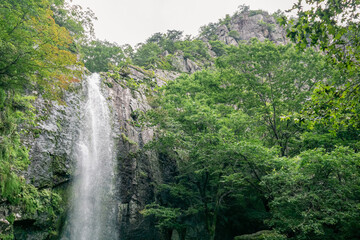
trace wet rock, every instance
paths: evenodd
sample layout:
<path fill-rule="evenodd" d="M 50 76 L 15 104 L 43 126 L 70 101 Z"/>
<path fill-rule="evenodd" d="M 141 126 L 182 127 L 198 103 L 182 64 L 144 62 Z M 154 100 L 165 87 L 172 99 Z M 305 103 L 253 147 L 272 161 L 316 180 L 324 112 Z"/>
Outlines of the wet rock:
<path fill-rule="evenodd" d="M 38 132 L 38 136 L 33 136 L 26 140 L 30 146 L 30 150 L 29 154 L 31 161 L 25 176 L 28 183 L 32 183 L 35 187 L 42 188 L 52 188 L 69 180 L 74 169 L 73 147 L 76 143 L 79 132 L 80 120 L 81 86 L 77 85 L 72 91 L 67 92 L 64 98 L 65 104 L 60 104 L 56 102 L 50 102 L 40 98 L 36 101 L 35 106 L 39 113 L 39 118 L 43 119 L 38 125 L 36 132 Z"/>
<path fill-rule="evenodd" d="M 36 100 L 35 105 L 40 122 L 38 123 L 33 135 L 24 136 L 23 140 L 30 150 L 29 152 L 30 164 L 26 172 L 23 173 L 27 183 L 30 183 L 39 189 L 48 189 L 50 192 L 63 187 L 71 179 L 75 164 L 73 152 L 79 133 L 79 125 L 81 124 L 80 107 L 82 96 L 82 86 L 79 84 L 66 93 L 64 97 L 64 104 L 60 104 L 48 101 L 40 97 Z M 14 233 L 15 239 L 30 240 L 35 240 L 49 239 L 52 234 L 59 234 L 58 224 L 63 215 L 50 216 L 48 211 L 29 213 L 23 212 L 22 207 L 13 206 L 8 203 L 4 203 L 0 205 L 0 218 L 6 217 L 10 217 L 14 220 L 9 231 Z M 59 214 L 61 211 L 54 210 Z M 2 232 L 0 225 L 0 232 Z M 55 231 L 48 231 L 52 229 Z"/>
<path fill-rule="evenodd" d="M 154 200 L 154 183 L 160 183 L 164 181 L 162 166 L 157 153 L 153 151 L 143 149 L 144 145 L 153 139 L 154 135 L 154 129 L 150 128 L 143 128 L 137 124 L 137 116 L 139 112 L 145 112 L 152 108 L 146 96 L 146 86 L 141 85 L 136 91 L 133 91 L 113 79 L 104 77 L 103 81 L 112 83 L 112 89 L 104 85 L 104 89 L 113 115 L 113 135 L 116 141 L 118 160 L 117 172 L 118 210 L 119 211 L 118 220 L 120 228 L 120 236 L 125 240 L 129 239 L 134 240 L 139 239 L 159 239 L 159 234 L 151 221 L 144 219 L 140 212 L 145 206 Z M 127 77 L 131 77 L 135 82 L 143 82 L 150 78 L 156 85 L 161 86 L 177 78 L 180 74 L 175 72 L 157 69 L 151 72 L 135 67 L 129 67 L 131 74 Z"/>

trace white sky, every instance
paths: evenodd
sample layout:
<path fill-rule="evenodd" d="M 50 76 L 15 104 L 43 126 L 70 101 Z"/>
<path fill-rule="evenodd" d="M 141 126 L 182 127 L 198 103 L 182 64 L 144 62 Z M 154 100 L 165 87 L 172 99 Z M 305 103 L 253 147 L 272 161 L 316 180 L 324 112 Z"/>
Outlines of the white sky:
<path fill-rule="evenodd" d="M 252 10 L 262 9 L 272 13 L 279 9 L 286 10 L 290 8 L 296 0 L 72 0 L 73 4 L 77 4 L 84 7 L 88 7 L 94 11 L 98 19 L 94 24 L 96 37 L 102 40 L 107 40 L 111 42 L 116 42 L 121 45 L 128 43 L 134 46 L 139 42 L 143 42 L 154 33 L 159 32 L 165 33 L 168 29 L 172 29 L 184 31 L 184 35 L 190 34 L 196 36 L 201 26 L 211 22 L 215 22 L 219 19 L 225 17 L 226 14 L 232 14 L 237 10 L 238 6 L 244 4 L 249 5 Z"/>

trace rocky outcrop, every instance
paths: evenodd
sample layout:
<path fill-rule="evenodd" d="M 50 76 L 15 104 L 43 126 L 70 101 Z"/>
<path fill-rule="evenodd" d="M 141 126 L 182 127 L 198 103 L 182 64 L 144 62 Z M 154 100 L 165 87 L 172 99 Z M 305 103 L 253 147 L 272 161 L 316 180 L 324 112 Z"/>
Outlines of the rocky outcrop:
<path fill-rule="evenodd" d="M 217 29 L 216 34 L 218 36 L 219 40 L 223 42 L 228 45 L 232 45 L 237 46 L 238 44 L 238 42 L 233 37 L 229 36 L 229 29 L 224 25 L 222 25 Z"/>
<path fill-rule="evenodd" d="M 267 39 L 276 43 L 281 44 L 285 44 L 288 42 L 286 38 L 286 32 L 283 27 L 278 24 L 273 16 L 263 11 L 246 11 L 242 13 L 238 13 L 231 17 L 230 21 L 226 23 L 220 24 L 218 26 L 215 33 L 218 39 L 228 45 L 232 45 L 237 46 L 240 41 L 247 41 L 253 38 L 257 38 L 258 40 L 263 41 Z M 208 41 L 208 39 L 204 38 L 203 41 Z"/>
<path fill-rule="evenodd" d="M 249 13 L 241 15 L 232 19 L 230 23 L 230 27 L 229 30 L 238 32 L 239 34 L 238 40 L 249 40 L 252 38 L 257 38 L 261 41 L 268 39 L 277 43 L 286 43 L 286 32 L 282 27 L 278 25 L 274 17 L 262 11 L 261 13 L 253 15 Z"/>
<path fill-rule="evenodd" d="M 172 62 L 171 60 L 172 65 L 177 71 L 182 72 L 189 73 L 193 73 L 202 69 L 198 66 L 199 65 L 190 59 L 184 57 L 182 52 L 178 51 L 180 52 L 176 52 L 174 56 L 172 58 Z"/>

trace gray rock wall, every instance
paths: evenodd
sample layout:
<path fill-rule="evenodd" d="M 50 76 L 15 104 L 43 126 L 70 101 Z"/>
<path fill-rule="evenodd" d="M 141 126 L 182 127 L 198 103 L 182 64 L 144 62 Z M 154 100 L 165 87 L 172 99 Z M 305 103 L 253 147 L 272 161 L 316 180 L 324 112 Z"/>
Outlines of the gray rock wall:
<path fill-rule="evenodd" d="M 154 200 L 154 185 L 162 182 L 164 178 L 164 171 L 158 156 L 154 151 L 143 149 L 144 145 L 154 138 L 154 129 L 148 128 L 143 128 L 138 125 L 137 119 L 139 112 L 145 112 L 151 108 L 146 96 L 146 85 L 142 85 L 136 90 L 131 90 L 113 79 L 104 76 L 104 88 L 107 92 L 107 97 L 113 116 L 113 135 L 116 140 L 118 160 L 117 165 L 117 190 L 119 214 L 118 219 L 120 227 L 120 235 L 122 240 L 131 239 L 131 240 L 142 239 L 161 239 L 161 237 L 151 221 L 145 221 L 140 212 L 145 206 Z M 131 78 L 138 83 L 150 78 L 156 85 L 161 86 L 170 80 L 172 80 L 179 76 L 179 73 L 162 70 L 156 70 L 151 74 L 138 68 L 129 67 L 130 71 L 126 78 Z"/>
<path fill-rule="evenodd" d="M 56 193 L 60 195 L 63 200 L 53 214 L 46 211 L 37 211 L 31 214 L 25 211 L 22 207 L 12 205 L 7 202 L 0 202 L 0 233 L 9 233 L 13 232 L 15 239 L 30 240 L 55 239 L 61 230 L 61 223 L 65 216 L 65 212 L 67 195 L 68 183 L 71 179 L 74 168 L 73 146 L 76 144 L 81 117 L 82 85 L 78 84 L 71 87 L 64 97 L 64 105 L 38 97 L 34 104 L 39 121 L 35 129 L 33 129 L 29 135 L 23 136 L 23 142 L 30 148 L 29 157 L 31 162 L 26 172 L 22 173 L 27 183 L 31 183 L 40 190 L 47 190 L 49 194 Z M 14 216 L 14 223 L 10 224 L 6 219 L 10 216 Z"/>
<path fill-rule="evenodd" d="M 248 12 L 244 12 L 246 13 L 239 14 L 233 17 L 227 25 L 219 25 L 216 32 L 218 39 L 228 45 L 232 45 L 237 46 L 240 41 L 248 41 L 253 38 L 257 38 L 258 40 L 263 41 L 267 39 L 276 43 L 281 44 L 286 44 L 289 42 L 286 36 L 286 31 L 276 21 L 274 17 L 265 12 L 254 13 Z M 203 41 L 208 41 L 208 39 L 204 38 Z"/>
<path fill-rule="evenodd" d="M 83 92 L 82 85 L 78 85 L 71 91 L 67 92 L 64 98 L 65 103 L 61 104 L 47 101 L 41 98 L 38 99 L 35 106 L 41 119 L 37 127 L 38 134 L 27 140 L 31 146 L 29 154 L 31 162 L 26 173 L 26 178 L 28 183 L 32 183 L 35 187 L 42 188 L 54 188 L 70 180 L 74 169 L 74 149 L 79 133 L 79 127 L 81 123 L 81 104 L 83 96 Z"/>

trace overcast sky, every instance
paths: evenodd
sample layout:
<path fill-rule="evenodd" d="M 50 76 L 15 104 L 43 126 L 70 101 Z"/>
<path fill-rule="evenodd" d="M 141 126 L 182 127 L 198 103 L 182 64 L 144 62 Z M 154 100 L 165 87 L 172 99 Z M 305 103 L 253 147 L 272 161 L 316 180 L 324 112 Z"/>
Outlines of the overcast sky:
<path fill-rule="evenodd" d="M 96 37 L 102 40 L 107 40 L 112 42 L 116 42 L 121 45 L 127 43 L 134 45 L 140 42 L 143 42 L 154 33 L 159 32 L 165 32 L 169 29 L 172 29 L 184 31 L 184 35 L 189 34 L 196 36 L 201 26 L 211 22 L 215 22 L 219 19 L 225 17 L 226 14 L 232 14 L 237 10 L 238 6 L 244 4 L 249 5 L 252 10 L 262 9 L 272 13 L 279 9 L 284 10 L 289 9 L 296 0 L 72 0 L 73 4 L 77 4 L 82 6 L 91 8 L 95 13 L 98 19 L 94 24 L 95 28 Z"/>

